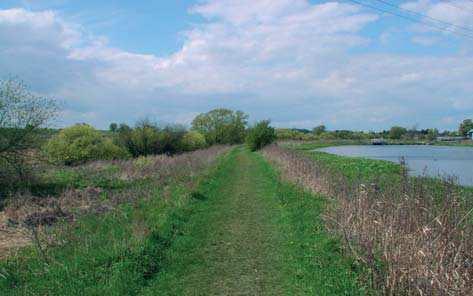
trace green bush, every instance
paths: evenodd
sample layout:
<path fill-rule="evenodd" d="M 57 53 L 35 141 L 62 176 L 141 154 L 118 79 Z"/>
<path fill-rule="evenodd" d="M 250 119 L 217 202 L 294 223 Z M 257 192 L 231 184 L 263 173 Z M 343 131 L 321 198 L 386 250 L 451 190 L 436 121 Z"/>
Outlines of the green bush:
<path fill-rule="evenodd" d="M 246 139 L 247 144 L 252 151 L 258 150 L 271 143 L 276 139 L 276 134 L 274 128 L 270 127 L 270 120 L 263 120 L 255 125 L 255 126 L 249 129 Z"/>
<path fill-rule="evenodd" d="M 59 164 L 74 165 L 93 160 L 104 160 L 126 158 L 129 156 L 128 152 L 123 148 L 114 144 L 111 139 L 105 137 L 90 125 L 82 124 L 80 125 L 75 125 L 64 129 L 47 143 L 44 148 L 44 152 L 50 161 Z"/>
<path fill-rule="evenodd" d="M 184 150 L 187 151 L 193 151 L 199 149 L 205 148 L 207 144 L 206 143 L 205 137 L 201 133 L 194 131 L 190 131 L 185 134 L 182 139 L 182 145 Z"/>

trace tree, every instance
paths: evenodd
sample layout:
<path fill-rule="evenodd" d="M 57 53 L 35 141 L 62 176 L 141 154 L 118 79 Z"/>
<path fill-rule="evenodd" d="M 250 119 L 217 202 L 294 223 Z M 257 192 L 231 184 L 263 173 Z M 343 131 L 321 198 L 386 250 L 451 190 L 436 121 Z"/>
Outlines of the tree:
<path fill-rule="evenodd" d="M 318 126 L 314 128 L 313 128 L 312 132 L 317 136 L 321 135 L 322 134 L 326 131 L 326 126 L 324 125 L 320 125 Z"/>
<path fill-rule="evenodd" d="M 264 120 L 257 123 L 256 125 L 249 129 L 246 139 L 247 144 L 252 151 L 256 151 L 273 142 L 276 138 L 276 133 L 274 128 L 270 127 L 270 120 Z"/>
<path fill-rule="evenodd" d="M 58 109 L 57 101 L 32 93 L 20 80 L 11 79 L 0 81 L 0 179 L 5 180 L 6 175 L 11 175 L 13 173 L 20 177 L 26 177 L 27 169 L 26 163 L 31 154 L 27 151 L 37 144 L 37 137 L 40 129 L 46 125 L 56 116 Z"/>
<path fill-rule="evenodd" d="M 118 131 L 118 127 L 117 123 L 111 123 L 109 127 L 110 132 L 114 133 Z"/>
<path fill-rule="evenodd" d="M 128 149 L 132 154 L 134 156 L 145 156 L 153 154 L 157 154 L 157 144 L 159 137 L 159 130 L 157 126 L 148 120 L 142 120 L 136 124 L 135 128 L 130 132 L 130 136 Z"/>
<path fill-rule="evenodd" d="M 472 119 L 466 119 L 460 124 L 459 129 L 459 134 L 462 136 L 467 136 L 469 131 L 472 130 L 473 130 L 473 123 Z"/>
<path fill-rule="evenodd" d="M 44 150 L 50 161 L 58 164 L 75 165 L 94 160 L 103 160 L 127 158 L 129 155 L 127 151 L 123 148 L 114 144 L 111 139 L 105 137 L 98 131 L 91 126 L 86 124 L 78 124 L 61 130 L 59 134 L 54 137 L 45 145 Z"/>
<path fill-rule="evenodd" d="M 435 129 L 428 129 L 426 136 L 426 139 L 429 141 L 433 141 L 438 137 L 439 133 L 439 131 L 438 130 L 434 128 Z"/>
<path fill-rule="evenodd" d="M 234 111 L 227 109 L 216 109 L 209 112 L 198 115 L 192 122 L 192 130 L 199 132 L 205 136 L 207 144 L 233 144 L 242 143 L 245 138 L 245 131 L 247 123 L 248 115 L 247 115 L 240 111 Z"/>
<path fill-rule="evenodd" d="M 398 140 L 402 138 L 402 136 L 406 134 L 407 133 L 407 129 L 402 127 L 397 126 L 393 126 L 390 130 L 389 132 L 389 136 L 391 139 L 395 139 Z"/>

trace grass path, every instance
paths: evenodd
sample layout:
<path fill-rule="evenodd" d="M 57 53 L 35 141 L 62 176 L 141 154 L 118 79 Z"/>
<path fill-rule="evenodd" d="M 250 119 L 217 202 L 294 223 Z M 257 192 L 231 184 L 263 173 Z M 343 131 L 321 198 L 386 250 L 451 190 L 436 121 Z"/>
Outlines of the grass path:
<path fill-rule="evenodd" d="M 151 295 L 360 295 L 364 292 L 358 285 L 353 262 L 341 255 L 338 242 L 329 237 L 324 231 L 320 217 L 323 207 L 323 201 L 288 184 L 281 183 L 271 166 L 258 154 L 242 149 L 237 149 L 225 160 L 214 177 L 207 181 L 196 196 L 201 202 L 193 211 L 189 220 L 182 229 L 180 235 L 167 252 L 164 266 L 143 293 Z"/>

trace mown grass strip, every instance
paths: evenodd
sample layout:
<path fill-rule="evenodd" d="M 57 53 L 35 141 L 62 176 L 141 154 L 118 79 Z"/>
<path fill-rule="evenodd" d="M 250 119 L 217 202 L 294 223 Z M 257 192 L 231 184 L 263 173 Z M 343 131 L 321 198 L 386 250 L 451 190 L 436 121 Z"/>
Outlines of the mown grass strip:
<path fill-rule="evenodd" d="M 358 279 L 362 268 L 354 261 L 344 255 L 337 239 L 330 236 L 325 230 L 321 215 L 326 204 L 324 199 L 303 191 L 299 188 L 286 182 L 281 182 L 276 171 L 258 154 L 243 150 L 233 152 L 228 161 L 207 185 L 201 188 L 201 193 L 206 200 L 198 206 L 197 213 L 191 217 L 182 234 L 167 252 L 169 265 L 165 266 L 146 291 L 146 295 L 346 295 L 364 295 L 368 290 L 361 286 Z"/>

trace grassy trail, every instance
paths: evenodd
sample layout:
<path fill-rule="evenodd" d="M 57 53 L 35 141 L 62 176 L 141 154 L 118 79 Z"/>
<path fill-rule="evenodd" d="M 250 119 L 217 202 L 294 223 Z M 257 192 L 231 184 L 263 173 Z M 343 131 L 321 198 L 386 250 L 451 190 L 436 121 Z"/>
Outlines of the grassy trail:
<path fill-rule="evenodd" d="M 213 178 L 203 185 L 197 196 L 203 201 L 195 210 L 183 229 L 181 235 L 167 252 L 167 264 L 144 292 L 150 295 L 158 293 L 162 295 L 357 295 L 364 293 L 358 285 L 351 261 L 341 256 L 337 241 L 332 239 L 325 233 L 319 216 L 323 208 L 321 200 L 298 190 L 294 186 L 280 183 L 274 171 L 259 154 L 240 149 L 231 154 Z"/>

